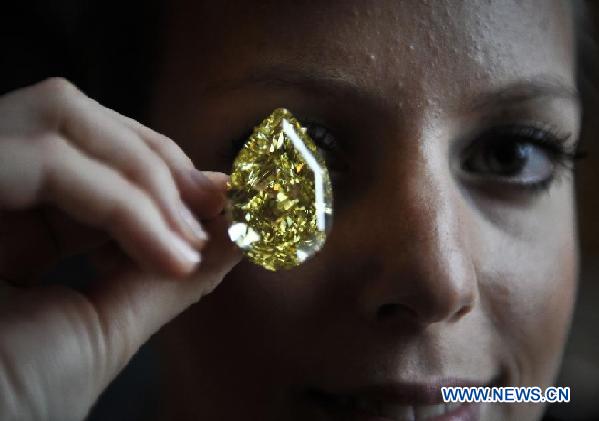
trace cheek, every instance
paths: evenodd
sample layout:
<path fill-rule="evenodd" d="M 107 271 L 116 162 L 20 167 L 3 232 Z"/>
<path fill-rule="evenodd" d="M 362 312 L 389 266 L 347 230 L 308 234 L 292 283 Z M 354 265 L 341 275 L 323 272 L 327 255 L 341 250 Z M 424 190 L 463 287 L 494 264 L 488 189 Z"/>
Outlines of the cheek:
<path fill-rule="evenodd" d="M 495 246 L 485 247 L 480 264 L 479 279 L 482 309 L 493 323 L 498 348 L 502 350 L 506 362 L 507 382 L 516 385 L 534 385 L 545 386 L 551 383 L 557 371 L 571 318 L 576 287 L 577 265 L 577 251 L 570 197 L 563 187 L 554 195 L 548 195 L 547 199 L 540 199 L 539 212 L 531 211 L 531 215 L 519 219 L 518 230 L 520 234 L 517 240 L 505 231 L 488 235 L 494 239 L 487 242 Z"/>

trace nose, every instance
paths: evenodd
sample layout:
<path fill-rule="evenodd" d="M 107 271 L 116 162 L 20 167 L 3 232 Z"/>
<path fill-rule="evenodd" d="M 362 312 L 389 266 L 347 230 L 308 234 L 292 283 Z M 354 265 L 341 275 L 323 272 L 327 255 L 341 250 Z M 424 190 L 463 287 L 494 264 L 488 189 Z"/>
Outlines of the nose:
<path fill-rule="evenodd" d="M 415 323 L 422 325 L 445 321 L 453 322 L 468 314 L 473 308 L 478 298 L 478 289 L 472 254 L 468 241 L 472 227 L 465 221 L 472 218 L 462 194 L 452 176 L 446 159 L 441 152 L 419 152 L 416 159 L 401 158 L 400 164 L 390 162 L 366 200 L 369 204 L 363 208 L 371 222 L 357 241 L 372 243 L 363 245 L 365 249 L 376 250 L 369 258 L 368 269 L 359 293 L 362 310 L 367 317 L 383 322 L 410 320 Z"/>

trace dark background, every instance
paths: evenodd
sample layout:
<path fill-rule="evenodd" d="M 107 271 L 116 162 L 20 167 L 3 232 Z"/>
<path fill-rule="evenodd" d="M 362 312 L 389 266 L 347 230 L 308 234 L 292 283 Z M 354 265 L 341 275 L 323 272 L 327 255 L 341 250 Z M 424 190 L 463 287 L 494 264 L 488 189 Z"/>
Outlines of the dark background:
<path fill-rule="evenodd" d="M 50 76 L 62 76 L 72 81 L 87 94 L 105 105 L 144 122 L 148 92 L 145 88 L 151 84 L 154 53 L 159 47 L 160 34 L 156 31 L 161 15 L 158 1 L 126 1 L 61 0 L 50 2 L 22 2 L 17 5 L 0 6 L 0 94 L 34 83 Z M 550 408 L 549 414 L 558 419 L 577 421 L 599 420 L 599 150 L 598 129 L 599 69 L 596 65 L 599 54 L 593 28 L 599 26 L 599 2 L 587 0 L 583 18 L 579 23 L 581 54 L 581 91 L 584 95 L 585 109 L 582 148 L 588 156 L 576 169 L 581 259 L 579 299 L 558 385 L 571 386 L 571 404 L 560 404 Z M 129 365 L 104 394 L 88 420 L 130 421 L 151 413 L 157 400 L 156 359 L 150 343 L 142 348 Z M 74 258 L 59 266 L 49 277 L 75 283 L 94 276 L 82 260 Z"/>

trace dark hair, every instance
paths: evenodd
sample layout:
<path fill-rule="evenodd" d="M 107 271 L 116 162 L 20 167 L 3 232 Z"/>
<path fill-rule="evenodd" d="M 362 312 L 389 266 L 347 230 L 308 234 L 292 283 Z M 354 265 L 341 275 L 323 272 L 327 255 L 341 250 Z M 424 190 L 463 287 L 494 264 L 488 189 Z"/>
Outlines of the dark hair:
<path fill-rule="evenodd" d="M 599 8 L 595 7 L 590 7 L 589 1 L 575 0 L 573 6 L 575 23 L 577 51 L 577 83 L 581 98 L 583 109 L 583 115 L 581 139 L 582 144 L 591 140 L 599 129 L 599 125 L 595 118 L 589 118 L 599 107 L 599 88 L 598 84 L 599 67 L 598 56 L 599 50 L 597 42 L 597 30 L 596 23 L 599 22 Z"/>
<path fill-rule="evenodd" d="M 0 11 L 0 49 L 3 59 L 0 69 L 0 94 L 37 82 L 51 76 L 61 76 L 71 81 L 87 94 L 104 104 L 134 118 L 143 120 L 145 107 L 149 97 L 147 87 L 151 85 L 159 36 L 160 0 L 137 1 L 56 0 L 52 2 L 40 1 L 18 2 L 9 10 Z"/>

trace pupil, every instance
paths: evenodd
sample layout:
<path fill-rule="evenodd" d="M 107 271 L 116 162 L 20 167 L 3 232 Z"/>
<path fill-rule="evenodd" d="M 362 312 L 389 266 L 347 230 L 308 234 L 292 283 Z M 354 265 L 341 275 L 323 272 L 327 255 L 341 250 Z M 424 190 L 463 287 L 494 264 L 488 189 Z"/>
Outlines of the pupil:
<path fill-rule="evenodd" d="M 505 175 L 514 175 L 521 171 L 526 163 L 528 156 L 529 148 L 525 145 L 518 143 L 504 143 L 497 145 L 490 150 L 490 156 L 487 157 L 489 168 L 493 171 Z"/>

